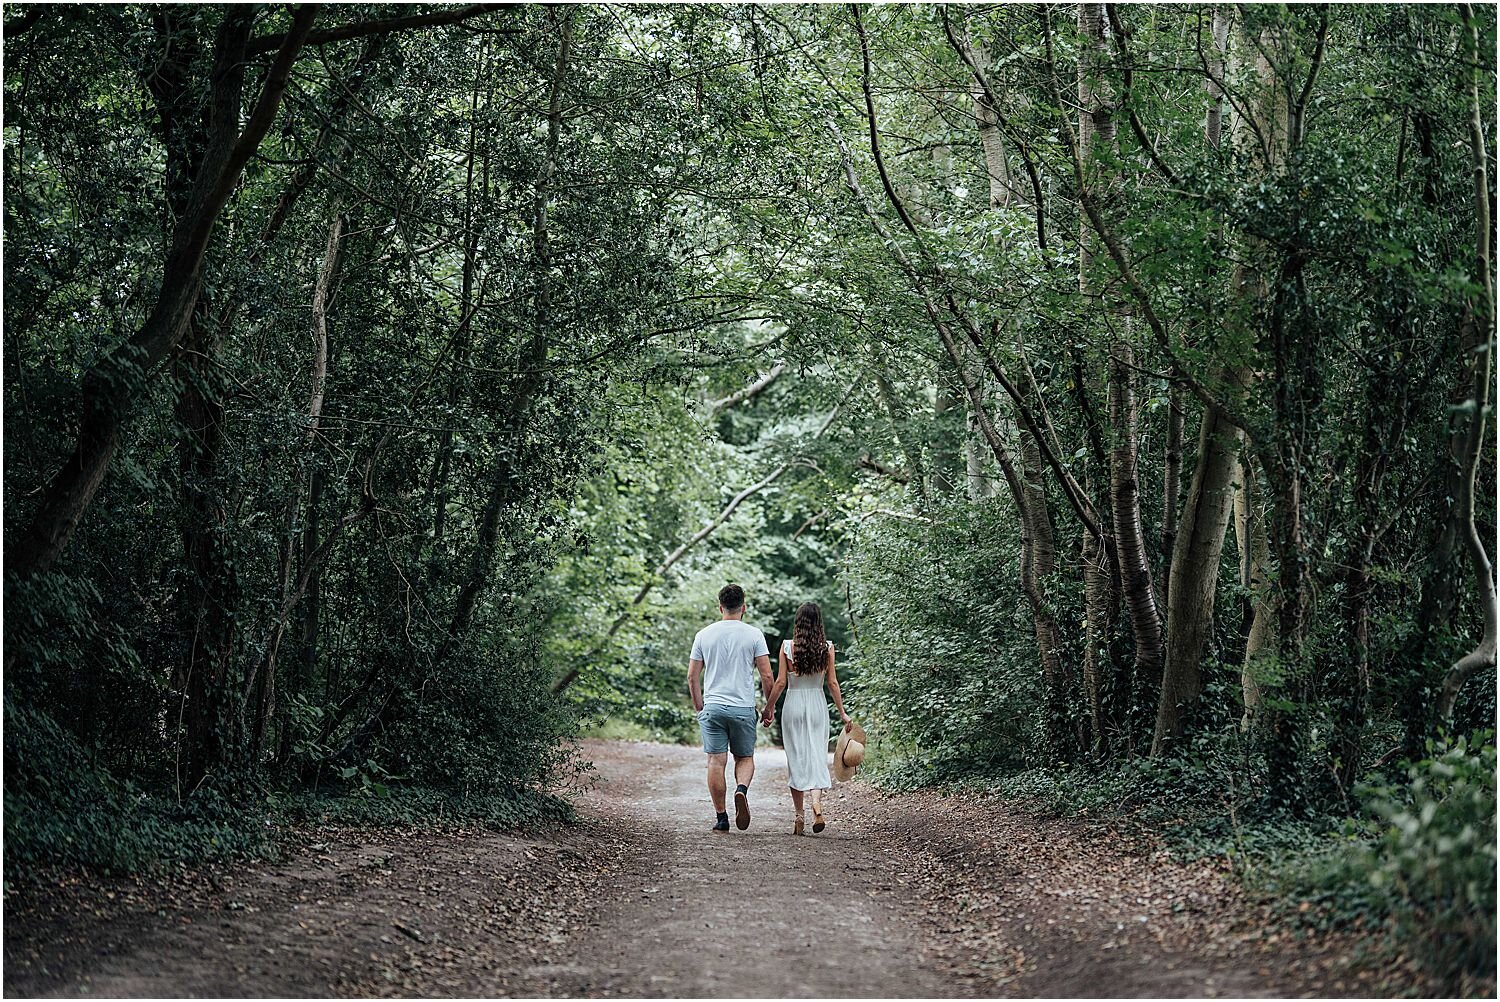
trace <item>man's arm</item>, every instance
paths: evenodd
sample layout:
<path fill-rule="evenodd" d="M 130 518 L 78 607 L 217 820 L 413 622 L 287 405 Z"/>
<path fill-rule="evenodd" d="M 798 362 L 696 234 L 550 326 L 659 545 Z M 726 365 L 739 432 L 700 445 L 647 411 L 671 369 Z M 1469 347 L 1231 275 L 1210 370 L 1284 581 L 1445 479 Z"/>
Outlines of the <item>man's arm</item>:
<path fill-rule="evenodd" d="M 700 678 L 704 665 L 702 660 L 694 658 L 689 660 L 688 673 L 688 682 L 691 698 L 696 712 L 701 712 L 704 706 L 701 691 Z"/>
<path fill-rule="evenodd" d="M 762 654 L 755 658 L 754 665 L 760 676 L 762 694 L 768 698 L 772 697 L 774 680 L 768 654 Z M 774 706 L 774 702 L 767 704 Z"/>

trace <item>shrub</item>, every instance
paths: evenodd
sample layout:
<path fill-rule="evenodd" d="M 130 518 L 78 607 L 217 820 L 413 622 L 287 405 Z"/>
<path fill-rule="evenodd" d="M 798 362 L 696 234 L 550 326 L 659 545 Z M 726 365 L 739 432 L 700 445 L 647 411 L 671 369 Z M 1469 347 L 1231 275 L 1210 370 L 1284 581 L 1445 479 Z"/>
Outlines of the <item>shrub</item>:
<path fill-rule="evenodd" d="M 49 717 L 36 710 L 19 708 L 5 701 L 5 793 L 4 816 L 7 880 L 19 869 L 41 865 L 88 866 L 108 873 L 146 870 L 175 861 L 228 857 L 271 851 L 263 811 L 233 804 L 207 783 L 185 804 L 137 788 L 95 763 L 74 737 Z"/>
<path fill-rule="evenodd" d="M 1371 786 L 1363 789 L 1370 811 L 1384 823 L 1384 830 L 1362 858 L 1369 884 L 1392 899 L 1399 933 L 1425 944 L 1424 954 L 1436 971 L 1460 968 L 1482 975 L 1495 972 L 1496 900 L 1496 753 L 1492 731 L 1470 737 L 1428 743 L 1428 757 L 1408 767 L 1405 786 Z"/>

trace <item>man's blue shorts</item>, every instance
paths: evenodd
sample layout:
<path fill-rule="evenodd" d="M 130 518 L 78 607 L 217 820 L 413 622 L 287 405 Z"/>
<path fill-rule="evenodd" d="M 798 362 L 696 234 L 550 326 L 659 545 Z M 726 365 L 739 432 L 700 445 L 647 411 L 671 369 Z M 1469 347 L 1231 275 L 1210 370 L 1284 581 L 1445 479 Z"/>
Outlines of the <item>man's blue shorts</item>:
<path fill-rule="evenodd" d="M 756 740 L 757 715 L 754 706 L 730 706 L 719 704 L 706 704 L 698 716 L 704 751 L 708 754 L 722 754 L 729 750 L 738 758 L 753 756 Z"/>

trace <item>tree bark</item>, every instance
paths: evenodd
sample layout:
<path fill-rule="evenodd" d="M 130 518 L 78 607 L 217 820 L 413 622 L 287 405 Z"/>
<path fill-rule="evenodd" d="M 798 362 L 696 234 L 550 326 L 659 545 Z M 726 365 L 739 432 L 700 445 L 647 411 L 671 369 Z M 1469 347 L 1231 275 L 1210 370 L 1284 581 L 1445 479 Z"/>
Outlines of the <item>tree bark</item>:
<path fill-rule="evenodd" d="M 1060 652 L 1061 645 L 1051 590 L 1057 571 L 1055 531 L 1052 514 L 1045 490 L 1040 450 L 1034 438 L 1023 431 L 1020 435 L 1020 456 L 1024 503 L 1019 507 L 1024 529 L 1022 572 L 1022 586 L 1033 609 L 1034 630 L 1049 704 L 1047 726 L 1052 747 L 1060 749 L 1076 743 L 1067 732 L 1068 700 L 1074 686 L 1072 673 Z"/>
<path fill-rule="evenodd" d="M 225 438 L 225 410 L 217 369 L 204 363 L 217 353 L 215 329 L 203 324 L 201 314 L 190 321 L 191 332 L 184 345 L 183 388 L 174 413 L 180 432 L 181 514 L 179 520 L 186 575 L 183 597 L 182 632 L 188 639 L 182 671 L 186 683 L 181 781 L 183 794 L 190 795 L 211 771 L 229 762 L 239 741 L 238 702 L 232 699 L 229 672 L 235 648 L 239 585 L 232 552 L 231 527 L 218 460 Z"/>
<path fill-rule="evenodd" d="M 1121 528 L 1140 530 L 1136 473 L 1133 395 L 1127 407 L 1131 428 L 1128 432 L 1117 423 L 1123 417 L 1117 397 L 1115 351 L 1130 351 L 1125 344 L 1112 345 L 1109 386 L 1109 414 L 1116 445 L 1109 458 L 1111 489 L 1106 493 L 1108 530 L 1096 539 L 1085 538 L 1082 549 L 1085 613 L 1084 685 L 1090 713 L 1091 745 L 1096 755 L 1107 751 L 1104 692 L 1132 688 L 1125 679 L 1106 677 L 1115 671 L 1110 652 L 1114 605 L 1121 593 L 1133 602 L 1132 590 L 1139 582 L 1120 560 L 1135 555 L 1120 550 L 1127 541 L 1118 534 Z M 1078 148 L 1081 156 L 1093 159 L 1095 150 L 1113 150 L 1117 131 L 1108 92 L 1102 85 L 1105 14 L 1103 3 L 1080 3 L 1076 13 L 1080 47 L 1076 76 L 1078 108 Z M 1080 298 L 1097 301 L 1100 311 L 1111 309 L 1100 298 L 1092 277 L 1098 239 L 1087 218 L 1080 214 L 1077 284 Z M 1080 193 L 1094 197 L 1098 181 L 1079 165 Z M 1135 503 L 1134 515 L 1117 507 L 1122 501 Z M 1078 384 L 1075 392 L 1086 398 L 1088 388 Z M 1145 675 L 1159 675 L 1159 668 L 1147 668 Z M 1149 589 L 1149 572 L 1144 582 Z M 1138 623 L 1131 615 L 1132 628 Z"/>
<path fill-rule="evenodd" d="M 1161 571 L 1161 590 L 1165 595 L 1170 585 L 1170 562 L 1178 530 L 1178 517 L 1181 501 L 1180 479 L 1183 460 L 1184 406 L 1182 388 L 1174 381 L 1168 390 L 1168 409 L 1163 474 L 1163 519 L 1160 539 Z"/>

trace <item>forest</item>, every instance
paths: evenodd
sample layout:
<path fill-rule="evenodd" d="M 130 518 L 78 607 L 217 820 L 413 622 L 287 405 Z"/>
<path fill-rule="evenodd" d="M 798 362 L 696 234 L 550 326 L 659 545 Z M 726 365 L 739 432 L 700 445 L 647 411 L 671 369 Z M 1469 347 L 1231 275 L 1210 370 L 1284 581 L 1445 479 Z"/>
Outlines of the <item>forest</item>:
<path fill-rule="evenodd" d="M 109 874 L 266 853 L 272 832 L 314 816 L 417 824 L 454 816 L 504 828 L 567 818 L 591 770 L 580 737 L 695 741 L 685 662 L 725 583 L 739 582 L 774 651 L 802 601 L 822 604 L 850 707 L 873 734 L 871 778 L 893 791 L 937 787 L 1020 799 L 1059 814 L 1123 814 L 1191 851 L 1251 860 L 1261 892 L 1309 897 L 1327 921 L 1383 924 L 1459 990 L 1494 974 L 1496 805 L 1495 8 L 1463 5 L 1088 5 L 6 5 L 4 17 L 4 821 L 6 877 L 55 866 Z"/>

